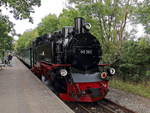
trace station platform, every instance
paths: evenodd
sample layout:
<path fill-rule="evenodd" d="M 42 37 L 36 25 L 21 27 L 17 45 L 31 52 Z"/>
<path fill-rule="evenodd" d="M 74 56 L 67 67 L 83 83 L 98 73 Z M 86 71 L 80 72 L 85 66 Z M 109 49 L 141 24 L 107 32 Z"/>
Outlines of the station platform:
<path fill-rule="evenodd" d="M 9 66 L 0 71 L 0 113 L 75 113 L 66 105 L 49 89 L 34 75 L 33 75 L 31 71 L 27 68 L 15 57 L 14 57 L 12 61 L 12 66 Z"/>

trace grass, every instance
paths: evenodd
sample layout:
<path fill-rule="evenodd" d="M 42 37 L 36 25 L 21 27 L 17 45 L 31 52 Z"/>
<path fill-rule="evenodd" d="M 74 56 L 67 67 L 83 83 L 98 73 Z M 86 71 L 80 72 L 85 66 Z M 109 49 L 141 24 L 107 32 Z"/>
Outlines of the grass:
<path fill-rule="evenodd" d="M 146 87 L 145 85 L 141 83 L 142 84 L 135 84 L 127 82 L 124 82 L 120 80 L 112 79 L 114 80 L 110 80 L 110 87 L 123 90 L 124 91 L 128 92 L 141 96 L 148 98 L 150 98 L 150 81 L 149 83 Z"/>

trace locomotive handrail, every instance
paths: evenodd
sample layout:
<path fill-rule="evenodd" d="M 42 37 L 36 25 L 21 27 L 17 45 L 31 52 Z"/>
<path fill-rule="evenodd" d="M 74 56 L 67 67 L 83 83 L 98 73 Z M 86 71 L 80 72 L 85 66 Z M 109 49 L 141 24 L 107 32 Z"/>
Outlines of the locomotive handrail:
<path fill-rule="evenodd" d="M 110 66 L 112 64 L 96 64 L 99 66 Z"/>

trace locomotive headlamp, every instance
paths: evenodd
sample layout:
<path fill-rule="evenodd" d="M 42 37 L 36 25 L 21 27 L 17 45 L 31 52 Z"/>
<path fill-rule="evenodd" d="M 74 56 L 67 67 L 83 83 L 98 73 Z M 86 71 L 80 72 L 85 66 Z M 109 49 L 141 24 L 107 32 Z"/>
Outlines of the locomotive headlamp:
<path fill-rule="evenodd" d="M 60 72 L 61 76 L 64 76 L 64 78 L 67 74 L 67 70 L 65 69 L 61 69 Z"/>
<path fill-rule="evenodd" d="M 89 23 L 85 23 L 85 25 L 84 25 L 87 30 L 90 30 L 91 28 L 91 24 Z"/>
<path fill-rule="evenodd" d="M 116 72 L 114 68 L 110 68 L 109 71 L 110 75 L 114 75 Z"/>
<path fill-rule="evenodd" d="M 107 77 L 107 73 L 106 72 L 102 72 L 101 74 L 101 78 L 104 79 Z"/>

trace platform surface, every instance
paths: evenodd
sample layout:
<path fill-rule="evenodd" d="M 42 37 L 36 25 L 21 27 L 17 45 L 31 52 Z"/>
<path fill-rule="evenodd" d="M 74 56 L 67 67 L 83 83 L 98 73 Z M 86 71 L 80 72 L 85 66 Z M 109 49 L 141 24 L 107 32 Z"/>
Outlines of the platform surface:
<path fill-rule="evenodd" d="M 38 79 L 33 75 L 31 71 L 24 66 L 18 59 L 14 57 L 12 63 L 12 68 L 11 66 L 4 69 L 0 71 L 0 113 L 73 113 L 73 111 L 67 106 L 57 97 L 53 94 L 51 90 L 50 90 Z"/>

